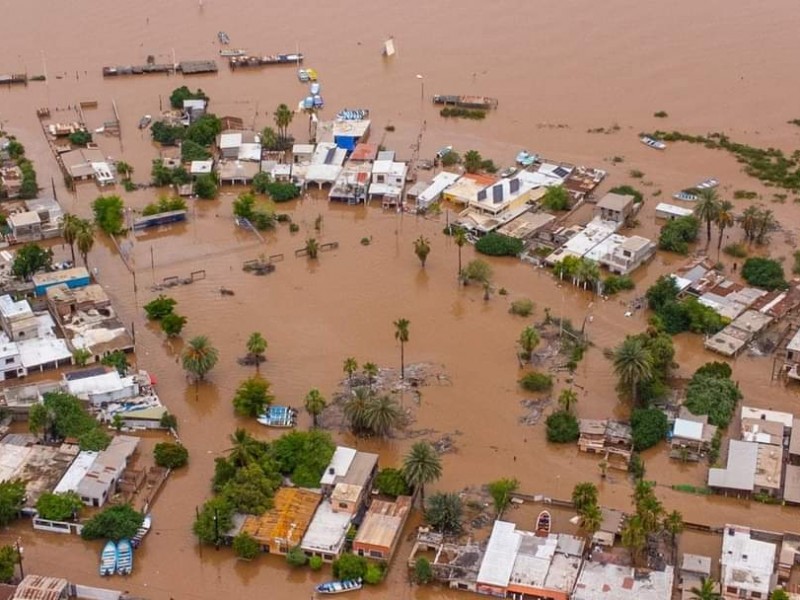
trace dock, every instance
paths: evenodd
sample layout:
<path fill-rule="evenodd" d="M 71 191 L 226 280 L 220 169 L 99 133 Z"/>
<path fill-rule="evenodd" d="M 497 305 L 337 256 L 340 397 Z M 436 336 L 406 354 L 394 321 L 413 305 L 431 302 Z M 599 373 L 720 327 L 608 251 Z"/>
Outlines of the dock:
<path fill-rule="evenodd" d="M 20 84 L 27 85 L 28 79 L 27 74 L 0 74 L 0 84 L 6 84 L 10 86 L 16 84 Z"/>
<path fill-rule="evenodd" d="M 482 96 L 440 95 L 433 95 L 433 104 L 454 106 L 462 108 L 479 109 L 490 109 L 497 108 L 499 103 L 498 99 Z"/>
<path fill-rule="evenodd" d="M 177 69 L 185 75 L 211 73 L 215 73 L 219 70 L 216 62 L 212 60 L 202 60 L 200 61 L 183 61 L 178 64 Z"/>
<path fill-rule="evenodd" d="M 275 65 L 293 65 L 302 64 L 304 57 L 302 53 L 293 53 L 291 54 L 282 54 L 263 56 L 235 56 L 229 58 L 229 67 L 233 70 L 238 68 L 255 67 L 259 67 Z"/>
<path fill-rule="evenodd" d="M 162 63 L 158 64 L 132 65 L 103 67 L 102 70 L 103 77 L 129 76 L 133 75 L 156 74 L 171 74 L 175 72 L 180 72 L 186 75 L 209 73 L 215 73 L 219 70 L 215 61 L 210 61 L 184 61 L 177 64 Z"/>

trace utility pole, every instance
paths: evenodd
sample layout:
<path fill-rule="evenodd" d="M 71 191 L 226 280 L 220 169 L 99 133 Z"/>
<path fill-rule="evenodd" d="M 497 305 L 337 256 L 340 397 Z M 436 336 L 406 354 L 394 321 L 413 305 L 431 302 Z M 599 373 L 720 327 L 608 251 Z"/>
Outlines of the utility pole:
<path fill-rule="evenodd" d="M 20 573 L 20 580 L 24 579 L 23 559 L 22 557 L 23 553 L 23 549 L 20 545 L 20 538 L 18 537 L 16 541 L 16 548 L 17 552 L 18 562 Z"/>
<path fill-rule="evenodd" d="M 219 527 L 218 510 L 216 507 L 214 510 L 214 517 L 215 539 L 215 546 L 217 550 L 219 550 L 220 544 Z"/>

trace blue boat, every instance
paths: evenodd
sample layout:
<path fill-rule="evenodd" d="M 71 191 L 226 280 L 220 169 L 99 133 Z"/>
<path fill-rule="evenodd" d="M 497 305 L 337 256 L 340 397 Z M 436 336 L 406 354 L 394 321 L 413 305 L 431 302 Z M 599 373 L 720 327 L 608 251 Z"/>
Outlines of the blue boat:
<path fill-rule="evenodd" d="M 134 536 L 131 540 L 131 543 L 134 549 L 140 545 L 152 526 L 152 517 L 149 512 L 144 518 L 142 524 Z"/>
<path fill-rule="evenodd" d="M 344 109 L 337 114 L 337 120 L 361 120 L 366 119 L 369 115 L 369 109 Z"/>
<path fill-rule="evenodd" d="M 307 110 L 310 110 L 314 108 L 314 98 L 311 96 L 307 96 L 303 101 L 303 108 Z"/>
<path fill-rule="evenodd" d="M 118 551 L 117 544 L 109 539 L 106 543 L 101 553 L 99 572 L 101 576 L 109 576 L 114 574 L 117 570 L 118 556 Z"/>
<path fill-rule="evenodd" d="M 516 162 L 520 165 L 524 167 L 530 166 L 534 164 L 538 158 L 537 154 L 532 154 L 525 150 L 521 150 L 516 157 Z"/>
<path fill-rule="evenodd" d="M 257 422 L 267 427 L 282 428 L 291 428 L 296 426 L 297 422 L 297 410 L 287 406 L 279 406 L 271 406 L 261 415 L 257 418 Z"/>
<path fill-rule="evenodd" d="M 313 102 L 314 108 L 321 108 L 324 106 L 324 102 L 322 96 L 317 94 L 313 96 Z"/>
<path fill-rule="evenodd" d="M 353 580 L 346 580 L 326 582 L 318 585 L 315 587 L 315 591 L 320 594 L 337 594 L 352 591 L 360 590 L 363 586 L 361 578 Z"/>
<path fill-rule="evenodd" d="M 320 83 L 316 82 L 310 84 L 310 91 L 312 95 L 317 95 L 320 93 L 321 87 Z"/>
<path fill-rule="evenodd" d="M 116 572 L 121 575 L 127 575 L 131 574 L 133 566 L 133 548 L 129 539 L 121 539 L 117 545 L 117 567 Z"/>

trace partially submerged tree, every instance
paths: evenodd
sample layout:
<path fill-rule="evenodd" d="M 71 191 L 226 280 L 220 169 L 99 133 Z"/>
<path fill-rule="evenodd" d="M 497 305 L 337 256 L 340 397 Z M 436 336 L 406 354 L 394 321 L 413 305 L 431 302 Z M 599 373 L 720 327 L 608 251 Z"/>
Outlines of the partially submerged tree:
<path fill-rule="evenodd" d="M 318 417 L 326 407 L 327 403 L 324 397 L 318 389 L 314 388 L 309 391 L 305 397 L 304 402 L 305 409 L 312 418 L 313 426 L 315 429 L 317 426 L 317 421 Z"/>
<path fill-rule="evenodd" d="M 511 502 L 513 493 L 516 492 L 519 486 L 519 481 L 515 478 L 504 478 L 488 483 L 488 490 L 493 500 L 498 520 Z"/>
<path fill-rule="evenodd" d="M 249 337 L 246 345 L 247 347 L 248 356 L 252 358 L 256 366 L 256 372 L 258 373 L 260 368 L 260 364 L 264 359 L 264 354 L 268 346 L 268 342 L 267 341 L 260 332 L 253 332 Z"/>
<path fill-rule="evenodd" d="M 414 241 L 414 249 L 415 253 L 420 261 L 422 268 L 424 268 L 426 261 L 431 249 L 430 243 L 428 239 L 421 235 Z"/>
<path fill-rule="evenodd" d="M 395 339 L 400 343 L 401 363 L 401 380 L 404 380 L 405 371 L 404 352 L 404 346 L 409 340 L 409 332 L 410 320 L 403 318 L 401 318 L 393 322 L 395 329 Z"/>
<path fill-rule="evenodd" d="M 202 381 L 208 373 L 218 363 L 219 354 L 217 349 L 211 345 L 209 338 L 201 335 L 193 338 L 189 341 L 182 355 L 182 363 L 184 370 L 191 375 L 197 381 Z"/>
<path fill-rule="evenodd" d="M 442 469 L 440 458 L 432 446 L 426 442 L 418 442 L 413 444 L 410 450 L 404 459 L 403 466 L 403 473 L 405 478 L 408 483 L 414 490 L 415 494 L 419 493 L 424 506 L 424 486 L 437 480 L 441 477 Z"/>
<path fill-rule="evenodd" d="M 270 390 L 270 383 L 266 380 L 258 376 L 245 379 L 237 389 L 233 399 L 233 404 L 236 412 L 243 416 L 255 418 L 263 414 L 268 406 L 275 400 Z"/>

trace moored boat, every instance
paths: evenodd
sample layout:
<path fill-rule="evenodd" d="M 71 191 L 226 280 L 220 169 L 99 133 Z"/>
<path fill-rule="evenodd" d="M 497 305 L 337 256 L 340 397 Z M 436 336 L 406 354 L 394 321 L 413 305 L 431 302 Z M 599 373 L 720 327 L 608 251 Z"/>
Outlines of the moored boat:
<path fill-rule="evenodd" d="M 655 149 L 662 150 L 666 149 L 666 145 L 663 141 L 652 138 L 648 136 L 643 136 L 640 140 L 641 142 L 650 147 Z"/>
<path fill-rule="evenodd" d="M 307 71 L 308 76 L 310 81 L 317 81 L 318 77 L 317 71 L 316 70 L 312 68 L 308 68 Z"/>
<path fill-rule="evenodd" d="M 535 531 L 536 535 L 541 536 L 546 536 L 550 534 L 551 528 L 551 516 L 548 510 L 544 510 L 539 513 L 537 518 Z"/>
<path fill-rule="evenodd" d="M 346 580 L 326 582 L 320 584 L 315 587 L 315 591 L 320 594 L 336 594 L 359 590 L 363 586 L 361 578 L 353 580 Z"/>
<path fill-rule="evenodd" d="M 117 570 L 118 558 L 118 551 L 117 544 L 109 539 L 106 543 L 101 553 L 99 572 L 101 576 L 109 576 L 114 574 Z"/>
<path fill-rule="evenodd" d="M 342 109 L 337 115 L 337 120 L 362 120 L 368 118 L 369 114 L 369 109 Z"/>
<path fill-rule="evenodd" d="M 309 77 L 308 70 L 304 69 L 300 69 L 299 68 L 297 73 L 299 81 L 304 83 L 309 81 L 310 79 Z"/>
<path fill-rule="evenodd" d="M 527 167 L 533 165 L 538 159 L 538 155 L 529 153 L 527 150 L 521 150 L 517 155 L 515 159 L 516 163 L 523 167 Z"/>
<path fill-rule="evenodd" d="M 270 406 L 264 413 L 257 418 L 257 422 L 267 427 L 280 428 L 291 428 L 296 426 L 297 422 L 297 410 L 287 406 Z"/>
<path fill-rule="evenodd" d="M 128 575 L 132 572 L 133 564 L 133 548 L 129 539 L 121 539 L 117 545 L 117 559 L 116 572 L 121 575 Z"/>
<path fill-rule="evenodd" d="M 151 528 L 152 524 L 152 516 L 148 513 L 144 518 L 142 524 L 134 536 L 131 540 L 131 544 L 135 549 L 142 543 L 143 539 L 147 534 Z"/>
<path fill-rule="evenodd" d="M 150 115 L 144 115 L 140 120 L 138 125 L 139 129 L 144 129 L 148 127 L 152 121 L 152 116 Z"/>
<path fill-rule="evenodd" d="M 433 104 L 449 105 L 463 108 L 480 109 L 489 109 L 496 108 L 499 103 L 498 99 L 482 96 L 437 95 L 433 95 Z"/>
<path fill-rule="evenodd" d="M 220 43 L 226 45 L 230 43 L 230 39 L 228 35 L 223 31 L 219 31 L 218 34 L 218 39 Z"/>
<path fill-rule="evenodd" d="M 219 52 L 220 56 L 225 57 L 243 56 L 247 54 L 247 50 L 243 49 L 221 49 Z"/>
<path fill-rule="evenodd" d="M 317 82 L 312 82 L 310 86 L 310 91 L 312 95 L 319 95 L 321 90 L 321 84 Z"/>

